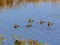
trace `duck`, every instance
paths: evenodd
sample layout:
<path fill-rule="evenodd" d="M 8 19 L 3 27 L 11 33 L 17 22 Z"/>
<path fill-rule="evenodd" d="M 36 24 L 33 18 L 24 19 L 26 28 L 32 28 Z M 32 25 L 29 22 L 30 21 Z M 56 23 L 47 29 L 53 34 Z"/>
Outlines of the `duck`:
<path fill-rule="evenodd" d="M 41 19 L 40 24 L 44 24 L 45 22 L 46 21 L 42 20 Z"/>
<path fill-rule="evenodd" d="M 27 24 L 26 27 L 28 27 L 28 28 L 33 26 L 31 24 Z"/>
<path fill-rule="evenodd" d="M 52 26 L 53 24 L 54 23 L 48 22 L 48 26 Z"/>
<path fill-rule="evenodd" d="M 14 28 L 19 28 L 20 26 L 16 24 L 14 24 Z"/>
<path fill-rule="evenodd" d="M 28 22 L 31 23 L 34 21 L 32 18 L 29 18 Z"/>

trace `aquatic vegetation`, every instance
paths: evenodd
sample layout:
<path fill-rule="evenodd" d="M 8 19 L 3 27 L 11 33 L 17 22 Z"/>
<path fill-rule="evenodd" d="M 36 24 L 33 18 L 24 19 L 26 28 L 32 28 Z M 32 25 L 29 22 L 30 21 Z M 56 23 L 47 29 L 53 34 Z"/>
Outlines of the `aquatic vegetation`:
<path fill-rule="evenodd" d="M 54 23 L 48 22 L 48 26 L 52 26 L 53 24 Z"/>
<path fill-rule="evenodd" d="M 25 41 L 24 40 L 20 40 L 20 44 L 23 45 L 25 44 Z"/>
<path fill-rule="evenodd" d="M 46 44 L 43 45 L 50 45 L 46 43 Z"/>
<path fill-rule="evenodd" d="M 33 40 L 29 39 L 28 42 L 29 45 L 33 45 L 32 44 L 34 45 L 38 43 L 38 41 L 37 40 Z"/>
<path fill-rule="evenodd" d="M 40 24 L 44 24 L 45 22 L 46 21 L 42 20 L 41 19 Z"/>
<path fill-rule="evenodd" d="M 5 39 L 1 33 L 0 35 L 0 44 L 4 44 L 2 43 L 6 42 L 6 37 Z"/>
<path fill-rule="evenodd" d="M 16 24 L 14 24 L 14 28 L 19 28 L 20 26 Z"/>
<path fill-rule="evenodd" d="M 22 40 L 15 40 L 14 45 L 50 45 L 48 44 L 43 44 L 38 42 L 37 40 L 32 40 L 30 39 L 26 41 Z M 28 41 L 28 42 L 27 43 L 27 41 Z"/>
<path fill-rule="evenodd" d="M 17 39 L 14 43 L 14 45 L 20 45 L 20 41 L 18 40 Z"/>
<path fill-rule="evenodd" d="M 14 45 L 25 45 L 25 41 L 22 40 L 18 41 L 20 40 L 16 40 L 14 43 Z"/>
<path fill-rule="evenodd" d="M 38 43 L 35 45 L 44 45 L 42 43 Z"/>
<path fill-rule="evenodd" d="M 31 24 L 27 24 L 26 27 L 28 28 L 33 26 Z"/>

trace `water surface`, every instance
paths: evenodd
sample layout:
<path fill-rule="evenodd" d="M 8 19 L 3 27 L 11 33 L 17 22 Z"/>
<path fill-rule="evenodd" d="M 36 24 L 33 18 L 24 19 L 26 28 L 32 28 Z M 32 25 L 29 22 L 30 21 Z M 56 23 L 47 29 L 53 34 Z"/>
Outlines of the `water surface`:
<path fill-rule="evenodd" d="M 56 0 L 57 1 L 52 1 L 54 0 L 50 1 L 39 1 L 41 2 L 37 1 L 39 2 L 29 1 L 30 2 L 27 1 L 20 5 L 20 3 L 17 7 L 17 5 L 12 7 L 8 7 L 8 8 L 5 6 L 1 7 L 0 5 L 1 9 L 0 7 L 0 33 L 2 33 L 3 34 L 6 39 L 7 37 L 7 41 L 4 43 L 2 44 L 5 45 L 14 45 L 14 39 L 11 40 L 8 38 L 14 34 L 18 34 L 21 35 L 26 39 L 35 39 L 44 44 L 45 43 L 47 43 L 51 45 L 59 45 L 60 43 L 60 29 L 59 31 L 60 27 L 60 2 Z M 31 18 L 35 21 L 31 24 L 33 24 L 33 27 L 29 28 L 30 29 L 26 28 L 26 24 L 28 24 L 28 19 Z M 20 25 L 22 27 L 15 30 L 13 27 L 14 23 L 16 23 Z M 40 22 L 39 21 L 42 19 L 46 21 L 46 23 L 42 25 L 38 23 Z M 49 20 L 50 22 L 55 23 L 50 27 L 48 27 L 47 24 Z"/>

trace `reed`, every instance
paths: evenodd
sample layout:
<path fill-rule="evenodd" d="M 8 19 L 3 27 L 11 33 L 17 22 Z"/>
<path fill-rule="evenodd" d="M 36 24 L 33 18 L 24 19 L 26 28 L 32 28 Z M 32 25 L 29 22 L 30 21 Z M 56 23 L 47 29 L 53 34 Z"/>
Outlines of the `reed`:
<path fill-rule="evenodd" d="M 60 0 L 0 0 L 0 7 L 4 7 L 2 8 L 7 7 L 11 7 L 15 5 L 20 5 L 24 4 L 29 3 L 37 4 L 41 2 L 50 2 L 55 3 L 56 2 L 60 2 Z"/>

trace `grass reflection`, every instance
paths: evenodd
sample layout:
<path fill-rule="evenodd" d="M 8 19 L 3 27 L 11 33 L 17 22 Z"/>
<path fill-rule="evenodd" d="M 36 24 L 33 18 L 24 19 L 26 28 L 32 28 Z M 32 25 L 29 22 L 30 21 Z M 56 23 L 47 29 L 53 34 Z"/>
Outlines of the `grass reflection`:
<path fill-rule="evenodd" d="M 7 7 L 11 7 L 15 5 L 19 5 L 27 3 L 31 3 L 29 2 L 33 3 L 37 3 L 41 0 L 0 0 L 0 7 L 2 8 Z"/>
<path fill-rule="evenodd" d="M 51 3 L 59 2 L 59 0 L 0 0 L 0 7 L 2 8 L 7 7 L 11 7 L 15 5 L 15 6 L 18 5 L 29 3 L 37 4 L 41 2 L 53 2 Z"/>

